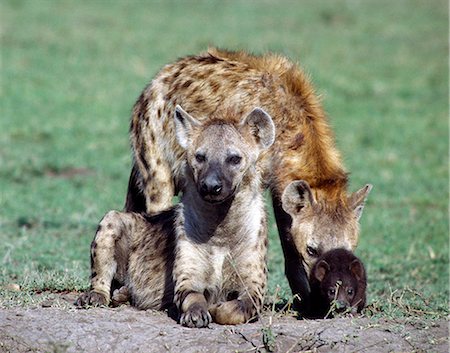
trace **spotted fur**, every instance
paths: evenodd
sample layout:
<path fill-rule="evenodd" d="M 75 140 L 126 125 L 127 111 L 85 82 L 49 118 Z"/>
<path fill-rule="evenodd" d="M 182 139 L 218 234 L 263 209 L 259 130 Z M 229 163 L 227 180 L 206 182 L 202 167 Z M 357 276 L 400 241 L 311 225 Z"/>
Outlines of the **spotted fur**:
<path fill-rule="evenodd" d="M 170 118 L 178 103 L 201 121 L 207 121 L 219 114 L 227 120 L 244 115 L 256 106 L 261 107 L 272 116 L 276 129 L 276 139 L 272 147 L 261 155 L 259 162 L 264 182 L 271 190 L 275 215 L 285 258 L 285 271 L 294 294 L 298 294 L 306 301 L 309 291 L 307 274 L 315 260 L 324 252 L 335 247 L 344 247 L 352 251 L 357 245 L 359 234 L 358 221 L 370 184 L 348 197 L 347 192 L 348 177 L 334 143 L 334 139 L 325 114 L 308 78 L 300 68 L 282 56 L 271 54 L 256 56 L 243 52 L 233 52 L 211 48 L 207 53 L 186 57 L 164 67 L 144 90 L 134 106 L 130 130 L 134 161 L 130 179 L 126 205 L 126 210 L 155 212 L 171 206 L 173 197 L 182 189 L 184 151 L 176 142 L 173 123 Z M 282 206 L 282 194 L 289 184 L 297 180 L 307 183 L 314 198 L 315 206 L 306 203 L 301 212 L 286 213 Z"/>
<path fill-rule="evenodd" d="M 262 109 L 253 109 L 241 122 L 235 117 L 236 123 L 224 122 L 219 115 L 212 121 L 201 123 L 178 106 L 175 113 L 177 141 L 187 149 L 184 162 L 183 195 L 180 204 L 153 215 L 111 211 L 101 221 L 91 247 L 92 270 L 91 289 L 79 297 L 77 306 L 104 305 L 122 302 L 130 298 L 132 304 L 141 309 L 166 309 L 174 302 L 180 313 L 180 324 L 190 327 L 205 327 L 213 320 L 221 324 L 239 324 L 255 318 L 262 307 L 267 278 L 266 258 L 267 246 L 267 226 L 260 172 L 256 164 L 259 154 L 271 145 L 275 134 L 272 119 Z M 204 191 L 204 182 L 212 179 L 221 185 L 220 190 Z M 116 281 L 123 287 L 115 291 L 111 291 L 111 284 Z"/>

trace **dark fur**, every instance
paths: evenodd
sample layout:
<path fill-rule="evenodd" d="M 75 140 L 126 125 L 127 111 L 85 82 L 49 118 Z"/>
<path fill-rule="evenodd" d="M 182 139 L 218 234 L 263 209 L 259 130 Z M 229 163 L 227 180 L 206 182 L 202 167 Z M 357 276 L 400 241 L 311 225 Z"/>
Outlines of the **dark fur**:
<path fill-rule="evenodd" d="M 310 275 L 311 301 L 307 316 L 310 318 L 324 318 L 333 316 L 331 311 L 358 313 L 364 308 L 366 300 L 366 290 L 367 282 L 365 270 L 361 261 L 350 251 L 341 248 L 329 251 L 320 257 L 312 269 Z M 334 303 L 334 310 L 330 310 Z M 351 294 L 352 290 L 354 294 Z"/>

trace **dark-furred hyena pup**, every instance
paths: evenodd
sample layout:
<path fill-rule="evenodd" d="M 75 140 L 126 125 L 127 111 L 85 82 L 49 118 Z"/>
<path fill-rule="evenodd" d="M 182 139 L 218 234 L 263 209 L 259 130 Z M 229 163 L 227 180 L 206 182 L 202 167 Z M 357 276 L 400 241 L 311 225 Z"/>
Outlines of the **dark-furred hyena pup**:
<path fill-rule="evenodd" d="M 110 211 L 102 220 L 91 247 L 92 270 L 91 289 L 77 300 L 77 306 L 105 305 L 110 302 L 111 281 L 115 280 L 124 286 L 113 294 L 112 299 L 120 302 L 130 297 L 132 305 L 142 309 L 163 309 L 175 303 L 181 314 L 180 323 L 189 327 L 205 327 L 212 321 L 222 324 L 236 324 L 243 323 L 256 316 L 262 307 L 267 277 L 266 260 L 267 238 L 267 227 L 260 175 L 256 162 L 260 154 L 273 143 L 275 132 L 271 117 L 261 109 L 255 108 L 240 121 L 240 116 L 235 115 L 233 120 L 229 119 L 233 112 L 227 110 L 227 121 L 222 120 L 220 115 L 202 123 L 177 106 L 174 116 L 177 141 L 186 152 L 184 166 L 184 191 L 180 204 L 155 215 Z"/>
<path fill-rule="evenodd" d="M 330 317 L 335 313 L 339 313 L 348 312 L 352 314 L 359 313 L 364 308 L 366 301 L 366 290 L 367 282 L 365 269 L 362 262 L 351 252 L 345 249 L 340 248 L 329 251 L 321 256 L 313 267 L 310 275 L 311 297 L 311 302 L 308 315 L 309 318 L 321 318 Z"/>

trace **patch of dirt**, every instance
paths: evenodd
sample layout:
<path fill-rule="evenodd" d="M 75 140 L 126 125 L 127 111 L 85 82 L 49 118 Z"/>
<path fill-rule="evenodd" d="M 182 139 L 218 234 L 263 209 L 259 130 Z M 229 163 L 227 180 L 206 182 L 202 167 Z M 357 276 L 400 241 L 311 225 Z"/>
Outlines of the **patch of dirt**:
<path fill-rule="evenodd" d="M 193 329 L 182 327 L 164 313 L 149 311 L 140 311 L 128 306 L 116 308 L 95 308 L 87 310 L 77 309 L 67 304 L 73 302 L 75 295 L 66 294 L 53 297 L 41 303 L 39 307 L 0 309 L 0 351 L 13 352 L 221 352 L 351 352 L 449 352 L 448 320 L 391 320 L 368 318 L 343 318 L 324 320 L 300 320 L 290 317 L 266 314 L 257 322 L 238 326 L 224 326 L 213 324 L 204 329 Z"/>

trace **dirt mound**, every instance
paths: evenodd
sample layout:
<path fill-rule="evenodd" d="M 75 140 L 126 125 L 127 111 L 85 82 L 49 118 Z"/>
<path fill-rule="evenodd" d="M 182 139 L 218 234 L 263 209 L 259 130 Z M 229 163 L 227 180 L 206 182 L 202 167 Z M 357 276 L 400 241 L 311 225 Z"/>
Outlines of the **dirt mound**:
<path fill-rule="evenodd" d="M 370 318 L 343 318 L 328 320 L 299 320 L 289 317 L 272 317 L 269 313 L 256 323 L 234 326 L 223 326 L 212 324 L 210 328 L 200 329 L 191 329 L 182 327 L 164 313 L 137 310 L 128 306 L 117 308 L 98 308 L 87 310 L 81 310 L 69 307 L 49 307 L 45 302 L 43 306 L 32 308 L 9 308 L 0 310 L 0 351 L 11 352 L 197 352 L 297 352 L 302 351 L 325 352 L 448 352 L 448 322 L 444 320 L 431 321 L 405 319 L 394 321 Z"/>

